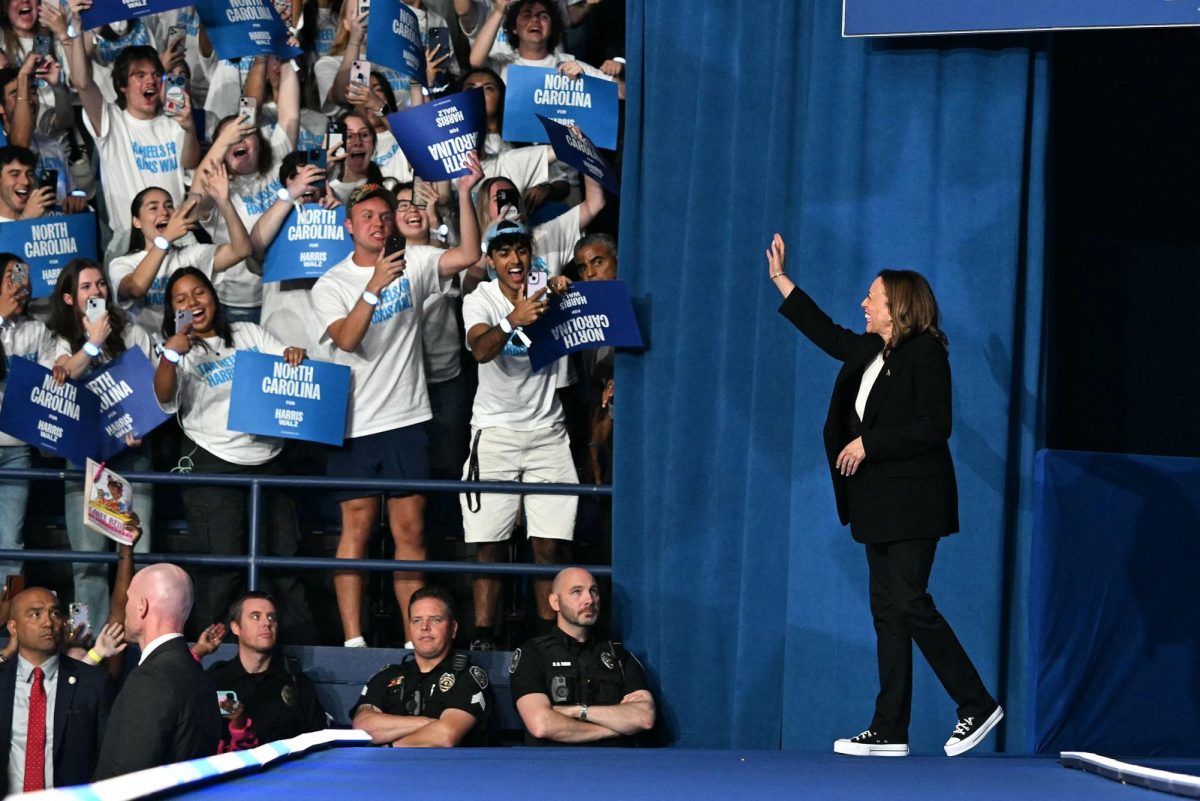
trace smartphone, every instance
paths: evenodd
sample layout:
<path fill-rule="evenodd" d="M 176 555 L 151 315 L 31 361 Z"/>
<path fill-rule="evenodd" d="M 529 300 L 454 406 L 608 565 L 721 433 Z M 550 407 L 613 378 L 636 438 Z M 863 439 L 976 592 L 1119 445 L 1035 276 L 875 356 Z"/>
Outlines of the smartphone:
<path fill-rule="evenodd" d="M 398 252 L 404 253 L 406 242 L 404 238 L 396 234 L 392 234 L 386 239 L 384 256 L 389 256 Z"/>
<path fill-rule="evenodd" d="M 40 56 L 48 56 L 51 54 L 52 40 L 50 36 L 46 35 L 39 35 L 34 37 L 32 49 L 33 53 Z"/>
<path fill-rule="evenodd" d="M 187 30 L 186 26 L 177 25 L 173 25 L 168 28 L 167 49 L 167 53 L 176 49 L 183 51 L 186 45 Z"/>
<path fill-rule="evenodd" d="M 11 284 L 15 287 L 28 286 L 29 280 L 29 268 L 26 263 L 18 262 L 13 265 L 11 273 Z"/>
<path fill-rule="evenodd" d="M 94 323 L 100 319 L 106 312 L 106 300 L 100 297 L 95 296 L 87 299 L 86 304 L 86 316 L 89 321 Z"/>
<path fill-rule="evenodd" d="M 51 169 L 43 169 L 38 174 L 38 188 L 48 188 L 57 193 L 59 170 Z"/>
<path fill-rule="evenodd" d="M 183 74 L 173 73 L 164 76 L 165 96 L 164 113 L 170 116 L 175 116 L 181 112 L 185 105 L 185 94 L 186 78 Z"/>
<path fill-rule="evenodd" d="M 218 690 L 216 694 L 221 716 L 224 717 L 232 717 L 233 711 L 224 707 L 220 707 L 221 703 L 228 701 L 233 704 L 237 704 L 239 700 L 236 691 L 222 691 Z"/>
<path fill-rule="evenodd" d="M 496 191 L 495 196 L 496 205 L 498 210 L 508 206 L 517 207 L 519 202 L 519 194 L 515 188 L 504 188 Z"/>
<path fill-rule="evenodd" d="M 175 329 L 176 333 L 180 333 L 184 327 L 190 327 L 194 320 L 194 315 L 191 309 L 178 309 L 175 314 Z"/>
<path fill-rule="evenodd" d="M 325 153 L 334 153 L 338 147 L 344 145 L 346 134 L 346 127 L 345 123 L 339 120 L 329 120 L 327 127 L 325 142 Z"/>
<path fill-rule="evenodd" d="M 71 602 L 68 607 L 68 625 L 73 630 L 81 625 L 86 628 L 90 627 L 89 612 L 88 604 L 76 602 Z"/>
<path fill-rule="evenodd" d="M 328 165 L 327 152 L 320 148 L 314 148 L 305 152 L 301 163 L 316 166 L 323 170 L 328 170 Z M 320 194 L 324 193 L 326 185 L 325 179 L 322 180 L 310 186 Z"/>
<path fill-rule="evenodd" d="M 527 277 L 525 298 L 531 298 L 538 292 L 547 288 L 548 277 L 548 273 L 541 271 L 531 271 Z"/>
<path fill-rule="evenodd" d="M 431 49 L 435 47 L 439 47 L 438 56 L 450 53 L 450 31 L 448 27 L 442 26 L 435 26 L 429 28 L 426 33 L 426 48 Z"/>
<path fill-rule="evenodd" d="M 366 87 L 370 87 L 370 81 L 371 65 L 369 61 L 358 59 L 352 61 L 350 74 L 349 78 L 351 83 L 355 83 Z"/>
<path fill-rule="evenodd" d="M 427 205 L 425 198 L 425 192 L 421 189 L 429 183 L 419 177 L 414 175 L 413 182 L 412 198 L 411 202 L 414 207 L 421 208 L 425 208 Z"/>
<path fill-rule="evenodd" d="M 238 116 L 244 118 L 242 124 L 252 126 L 257 126 L 257 101 L 253 98 L 244 96 L 239 98 L 238 109 Z"/>
<path fill-rule="evenodd" d="M 370 0 L 359 0 L 358 5 L 358 11 L 360 15 L 369 13 L 370 9 Z"/>

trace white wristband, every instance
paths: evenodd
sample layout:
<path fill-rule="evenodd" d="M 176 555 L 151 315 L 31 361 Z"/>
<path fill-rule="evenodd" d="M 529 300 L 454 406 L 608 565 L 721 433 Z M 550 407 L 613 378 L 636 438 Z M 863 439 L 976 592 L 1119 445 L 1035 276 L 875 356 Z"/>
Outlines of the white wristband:
<path fill-rule="evenodd" d="M 499 326 L 503 333 L 510 334 L 514 331 L 513 327 L 506 316 L 499 321 Z"/>
<path fill-rule="evenodd" d="M 88 341 L 84 343 L 82 349 L 90 358 L 95 358 L 99 356 L 102 350 L 92 342 Z"/>
<path fill-rule="evenodd" d="M 173 364 L 178 364 L 182 357 L 178 352 L 172 349 L 164 347 L 162 350 L 162 357 Z"/>
<path fill-rule="evenodd" d="M 153 242 L 154 246 L 165 252 L 170 250 L 171 242 L 161 235 L 159 235 L 154 237 Z"/>
<path fill-rule="evenodd" d="M 362 300 L 372 307 L 377 306 L 381 299 L 374 293 L 365 289 L 361 296 Z"/>

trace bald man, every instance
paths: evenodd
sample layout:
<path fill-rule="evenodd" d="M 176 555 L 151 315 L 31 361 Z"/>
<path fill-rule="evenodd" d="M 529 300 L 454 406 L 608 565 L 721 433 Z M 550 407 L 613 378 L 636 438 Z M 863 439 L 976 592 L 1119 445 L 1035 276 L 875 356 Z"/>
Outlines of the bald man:
<path fill-rule="evenodd" d="M 189 577 L 178 566 L 158 563 L 137 573 L 129 586 L 125 617 L 126 640 L 139 646 L 142 658 L 127 679 L 112 709 L 94 778 L 98 780 L 143 769 L 215 754 L 222 731 L 215 689 L 191 654 L 181 632 L 192 608 L 193 590 Z"/>
<path fill-rule="evenodd" d="M 59 654 L 65 620 L 57 597 L 48 590 L 34 587 L 19 594 L 12 600 L 6 629 L 17 644 L 17 655 L 0 666 L 0 740 L 11 743 L 2 753 L 8 792 L 74 785 L 90 781 L 112 699 L 107 672 Z M 38 717 L 36 695 L 41 696 L 44 745 L 40 771 L 25 768 L 38 763 L 29 752 L 31 711 Z M 39 741 L 43 735 L 35 733 L 32 738 Z M 40 677 L 41 689 L 36 689 Z"/>
<path fill-rule="evenodd" d="M 557 627 L 553 633 L 531 639 L 514 652 L 510 666 L 510 690 L 526 730 L 525 745 L 636 745 L 639 734 L 653 727 L 656 715 L 654 698 L 647 687 L 644 672 L 639 662 L 619 643 L 593 635 L 601 606 L 599 590 L 593 575 L 580 568 L 566 568 L 556 575 L 547 601 L 556 614 Z"/>

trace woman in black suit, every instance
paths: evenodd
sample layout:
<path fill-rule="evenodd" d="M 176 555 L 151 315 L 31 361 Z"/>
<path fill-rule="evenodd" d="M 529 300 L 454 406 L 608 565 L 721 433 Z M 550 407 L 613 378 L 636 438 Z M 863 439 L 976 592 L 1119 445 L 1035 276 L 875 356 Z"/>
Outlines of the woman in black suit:
<path fill-rule="evenodd" d="M 913 271 L 883 270 L 874 281 L 861 305 L 867 318 L 863 335 L 835 324 L 785 273 L 785 244 L 777 233 L 767 253 L 770 278 L 785 299 L 779 311 L 819 348 L 843 363 L 835 382 L 823 435 L 841 521 L 865 547 L 870 575 L 870 603 L 876 634 L 880 689 L 871 726 L 859 735 L 834 742 L 836 753 L 867 756 L 907 756 L 912 684 L 912 641 L 916 643 L 957 706 L 959 720 L 944 750 L 953 757 L 980 743 L 1004 716 L 945 619 L 940 615 L 926 589 L 939 538 L 958 531 L 957 486 L 947 441 L 951 431 L 951 383 L 946 336 L 938 329 L 939 313 L 933 293 L 924 277 Z"/>

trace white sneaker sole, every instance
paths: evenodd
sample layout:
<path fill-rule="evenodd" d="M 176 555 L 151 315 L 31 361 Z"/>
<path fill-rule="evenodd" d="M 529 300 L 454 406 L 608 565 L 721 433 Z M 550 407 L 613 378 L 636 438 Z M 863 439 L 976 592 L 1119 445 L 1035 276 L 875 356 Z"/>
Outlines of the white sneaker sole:
<path fill-rule="evenodd" d="M 948 756 L 957 756 L 970 750 L 983 741 L 992 730 L 1004 717 L 1003 709 L 999 705 L 979 728 L 968 737 L 956 742 L 947 742 L 944 748 L 945 752 Z"/>
<path fill-rule="evenodd" d="M 844 755 L 859 756 L 903 757 L 909 755 L 909 747 L 905 744 L 870 744 L 854 743 L 846 739 L 835 741 L 833 748 L 835 753 Z"/>

